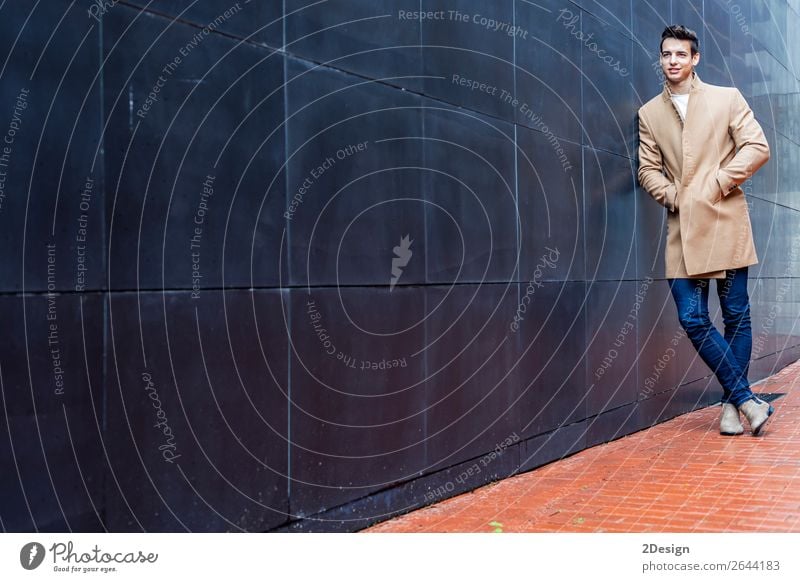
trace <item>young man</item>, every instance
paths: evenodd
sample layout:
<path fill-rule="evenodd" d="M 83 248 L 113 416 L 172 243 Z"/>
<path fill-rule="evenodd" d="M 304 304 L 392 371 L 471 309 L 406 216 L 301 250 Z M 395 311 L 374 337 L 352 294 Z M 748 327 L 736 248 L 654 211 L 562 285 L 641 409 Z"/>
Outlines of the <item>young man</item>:
<path fill-rule="evenodd" d="M 720 433 L 724 435 L 742 434 L 740 411 L 747 418 L 753 436 L 759 434 L 774 408 L 752 394 L 747 377 L 752 345 L 749 298 L 747 288 L 748 266 L 758 263 L 744 192 L 738 187 L 769 159 L 769 148 L 762 130 L 737 88 L 720 87 L 702 83 L 694 70 L 700 59 L 697 34 L 683 26 L 666 27 L 662 35 L 660 61 L 666 79 L 662 93 L 639 108 L 639 183 L 654 199 L 668 209 L 667 226 L 666 275 L 678 312 L 680 322 L 700 356 L 716 375 L 723 388 Z M 716 279 L 725 328 L 724 338 L 712 324 L 708 312 L 709 279 Z"/>

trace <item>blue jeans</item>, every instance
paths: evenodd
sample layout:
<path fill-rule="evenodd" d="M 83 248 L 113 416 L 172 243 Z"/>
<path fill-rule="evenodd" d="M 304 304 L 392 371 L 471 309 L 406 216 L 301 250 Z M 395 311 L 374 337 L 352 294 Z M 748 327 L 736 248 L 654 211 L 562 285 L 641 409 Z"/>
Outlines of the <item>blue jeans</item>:
<path fill-rule="evenodd" d="M 752 349 L 752 339 L 749 298 L 747 289 L 748 267 L 726 271 L 726 279 L 717 279 L 717 288 L 725 329 L 724 338 L 709 319 L 708 305 L 709 279 L 667 279 L 678 311 L 679 321 L 701 358 L 715 374 L 723 388 L 722 402 L 729 402 L 737 406 L 753 397 L 747 377 Z"/>

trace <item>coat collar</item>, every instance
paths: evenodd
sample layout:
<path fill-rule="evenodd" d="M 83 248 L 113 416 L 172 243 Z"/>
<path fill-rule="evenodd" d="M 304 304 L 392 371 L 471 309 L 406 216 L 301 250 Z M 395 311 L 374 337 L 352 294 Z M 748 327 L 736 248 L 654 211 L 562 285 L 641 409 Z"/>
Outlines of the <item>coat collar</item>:
<path fill-rule="evenodd" d="M 704 85 L 695 71 L 694 73 L 693 71 L 689 94 L 691 94 L 705 90 L 704 89 Z M 663 86 L 662 97 L 664 101 L 670 101 L 672 93 L 667 82 L 665 81 Z"/>

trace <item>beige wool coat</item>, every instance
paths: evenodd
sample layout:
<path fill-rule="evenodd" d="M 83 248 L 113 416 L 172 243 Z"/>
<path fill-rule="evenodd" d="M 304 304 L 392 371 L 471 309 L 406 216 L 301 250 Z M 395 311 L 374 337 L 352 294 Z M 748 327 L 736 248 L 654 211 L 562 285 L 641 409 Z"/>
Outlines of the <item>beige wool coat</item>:
<path fill-rule="evenodd" d="M 734 269 L 758 263 L 744 191 L 739 186 L 769 160 L 770 150 L 763 131 L 740 92 L 735 88 L 704 84 L 695 74 L 692 81 L 685 123 L 673 103 L 666 83 L 662 93 L 649 101 L 639 109 L 639 182 L 652 197 L 669 210 L 667 219 L 666 278 L 724 278 L 726 269 Z"/>

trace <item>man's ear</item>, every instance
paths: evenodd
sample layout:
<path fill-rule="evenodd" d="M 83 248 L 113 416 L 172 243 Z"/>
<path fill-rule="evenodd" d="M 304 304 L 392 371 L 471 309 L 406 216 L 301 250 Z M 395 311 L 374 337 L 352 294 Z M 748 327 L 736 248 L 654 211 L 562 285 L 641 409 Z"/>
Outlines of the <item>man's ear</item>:
<path fill-rule="evenodd" d="M 700 53 L 698 52 L 692 56 L 692 60 L 693 66 L 697 66 L 700 60 Z"/>

